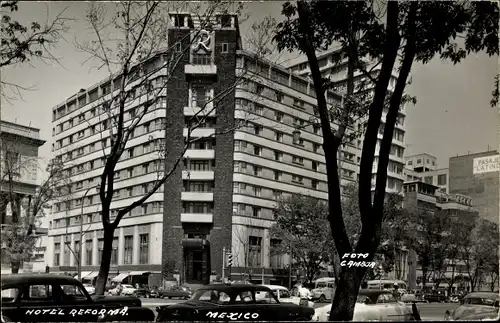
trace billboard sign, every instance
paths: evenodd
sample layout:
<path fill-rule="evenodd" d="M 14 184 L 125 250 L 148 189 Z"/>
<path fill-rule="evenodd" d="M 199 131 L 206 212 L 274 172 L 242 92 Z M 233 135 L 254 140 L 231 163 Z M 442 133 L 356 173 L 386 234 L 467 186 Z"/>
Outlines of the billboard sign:
<path fill-rule="evenodd" d="M 495 155 L 491 156 L 478 158 L 474 158 L 473 163 L 473 174 L 479 174 L 491 172 L 496 172 L 500 171 L 500 155 Z"/>

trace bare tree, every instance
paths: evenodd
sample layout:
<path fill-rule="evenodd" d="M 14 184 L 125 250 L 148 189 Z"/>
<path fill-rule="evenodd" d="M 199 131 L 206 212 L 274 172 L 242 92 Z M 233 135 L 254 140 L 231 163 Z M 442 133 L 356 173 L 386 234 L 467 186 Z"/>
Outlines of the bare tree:
<path fill-rule="evenodd" d="M 250 282 L 254 273 L 253 270 L 260 264 L 263 268 L 263 248 L 264 238 L 258 233 L 252 234 L 252 230 L 255 230 L 255 221 L 251 218 L 245 216 L 243 224 L 233 225 L 232 234 L 234 241 L 238 247 L 235 251 L 234 258 L 236 266 L 243 269 L 243 274 L 242 272 L 243 279 L 248 279 Z M 259 245 L 251 244 L 250 236 L 254 236 L 260 240 L 260 252 L 256 252 Z"/>
<path fill-rule="evenodd" d="M 105 157 L 104 168 L 100 178 L 100 193 L 102 220 L 104 232 L 104 244 L 96 290 L 96 294 L 103 294 L 109 271 L 113 237 L 115 230 L 124 216 L 143 203 L 162 187 L 167 180 L 175 173 L 187 150 L 193 143 L 213 140 L 216 135 L 228 135 L 238 127 L 246 124 L 247 118 L 226 129 L 217 129 L 211 136 L 197 136 L 192 132 L 206 123 L 215 111 L 216 107 L 221 107 L 227 95 L 233 95 L 235 89 L 242 82 L 245 72 L 243 67 L 237 67 L 237 76 L 235 82 L 218 93 L 209 97 L 196 98 L 198 110 L 186 121 L 188 129 L 183 141 L 179 137 L 181 147 L 177 153 L 168 152 L 162 139 L 150 136 L 150 140 L 158 150 L 158 157 L 156 161 L 157 178 L 138 199 L 126 206 L 116 210 L 116 218 L 111 216 L 111 205 L 114 192 L 115 170 L 117 165 L 127 148 L 127 144 L 146 114 L 157 109 L 168 109 L 162 102 L 169 84 L 176 79 L 176 71 L 183 66 L 183 58 L 192 48 L 193 42 L 198 41 L 201 47 L 210 45 L 210 31 L 217 14 L 227 15 L 232 3 L 216 1 L 195 6 L 189 10 L 199 20 L 199 26 L 191 28 L 187 36 L 168 42 L 168 32 L 169 24 L 168 13 L 177 9 L 179 4 L 175 2 L 152 1 L 147 3 L 130 1 L 115 3 L 112 13 L 109 9 L 113 6 L 96 3 L 90 5 L 86 14 L 86 19 L 94 35 L 91 41 L 76 44 L 78 49 L 89 54 L 89 61 L 98 62 L 95 67 L 107 69 L 110 74 L 109 85 L 102 97 L 95 105 L 100 106 L 102 119 L 100 132 L 103 139 L 109 134 L 111 141 L 108 147 L 106 142 L 102 149 Z M 167 117 L 161 129 L 168 130 L 174 122 L 167 111 Z"/>
<path fill-rule="evenodd" d="M 64 176 L 63 164 L 59 162 L 50 162 L 46 169 L 48 176 L 46 180 L 35 190 L 34 194 L 23 195 L 18 193 L 18 186 L 27 178 L 37 173 L 40 162 L 38 158 L 23 155 L 19 147 L 19 143 L 1 138 L 1 172 L 0 189 L 1 193 L 0 206 L 2 217 L 2 259 L 10 261 L 12 273 L 18 273 L 22 263 L 31 260 L 39 237 L 35 236 L 36 229 L 40 224 L 40 220 L 45 214 L 45 210 L 50 207 L 50 203 L 59 199 L 64 195 L 64 191 L 58 188 L 68 182 L 68 178 Z M 11 218 L 6 217 L 7 208 L 10 208 Z"/>
<path fill-rule="evenodd" d="M 64 16 L 65 9 L 62 11 L 52 20 L 47 19 L 44 25 L 38 22 L 32 22 L 28 25 L 23 24 L 13 18 L 14 14 L 19 8 L 18 1 L 1 1 L 0 5 L 2 25 L 1 31 L 0 54 L 0 68 L 3 70 L 0 82 L 0 96 L 8 102 L 14 99 L 23 97 L 21 92 L 34 89 L 19 84 L 15 84 L 8 81 L 5 75 L 5 69 L 23 64 L 31 64 L 32 61 L 39 60 L 46 62 L 58 62 L 58 58 L 54 56 L 51 52 L 57 44 L 64 39 L 64 34 L 69 30 L 69 24 L 73 19 Z M 47 13 L 50 5 L 46 4 Z M 24 5 L 29 6 L 26 2 Z"/>

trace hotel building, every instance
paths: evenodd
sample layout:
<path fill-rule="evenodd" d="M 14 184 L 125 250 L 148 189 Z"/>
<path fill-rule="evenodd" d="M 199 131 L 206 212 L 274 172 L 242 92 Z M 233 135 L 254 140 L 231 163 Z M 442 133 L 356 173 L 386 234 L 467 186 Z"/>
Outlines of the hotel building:
<path fill-rule="evenodd" d="M 149 198 L 147 202 L 124 217 L 115 233 L 113 248 L 111 277 L 143 276 L 147 273 L 157 278 L 167 268 L 175 268 L 183 282 L 195 284 L 208 282 L 213 274 L 221 275 L 224 248 L 235 256 L 231 276 L 237 280 L 250 271 L 255 282 L 287 284 L 289 272 L 284 269 L 289 263 L 288 257 L 272 255 L 272 247 L 281 242 L 271 237 L 269 229 L 274 224 L 273 209 L 277 200 L 295 193 L 327 200 L 326 172 L 320 127 L 310 122 L 316 116 L 314 88 L 308 79 L 242 50 L 236 15 L 220 16 L 209 33 L 209 46 L 191 46 L 190 38 L 197 23 L 195 15 L 171 14 L 172 25 L 169 31 L 169 43 L 179 51 L 190 46 L 173 73 L 164 93 L 150 108 L 126 146 L 126 150 L 116 168 L 115 179 L 116 194 L 112 204 L 112 214 L 116 215 L 116 209 L 128 205 L 142 195 L 156 178 L 155 162 L 158 158 L 158 146 L 167 150 L 167 165 L 171 165 L 182 152 L 184 140 L 188 133 L 189 119 L 212 99 L 227 91 L 203 124 L 192 132 L 192 137 L 201 139 L 190 144 L 182 164 L 169 178 L 162 189 Z M 65 244 L 75 247 L 83 243 L 83 269 L 88 279 L 96 276 L 103 244 L 103 236 L 99 213 L 100 201 L 95 188 L 103 166 L 102 149 L 109 152 L 109 134 L 107 130 L 100 132 L 100 126 L 107 122 L 98 104 L 111 94 L 111 85 L 116 79 L 110 78 L 81 91 L 53 109 L 53 129 L 54 155 L 73 158 L 70 168 L 74 183 L 73 192 L 75 198 L 66 205 L 62 203 L 54 206 L 49 233 L 48 263 L 56 270 L 74 271 L 75 261 Z M 339 165 L 342 186 L 357 180 L 359 148 L 355 141 L 343 147 Z M 127 109 L 127 118 L 131 118 L 140 106 L 138 93 Z M 148 60 L 147 64 L 161 66 L 169 56 L 161 53 Z M 340 94 L 328 93 L 329 104 L 340 103 Z M 80 240 L 80 220 L 84 223 L 85 233 Z M 299 140 L 292 134 L 298 129 L 301 134 Z M 166 72 L 159 72 L 157 76 L 160 81 Z M 210 109 L 213 103 L 208 103 L 205 108 Z"/>
<path fill-rule="evenodd" d="M 5 121 L 0 121 L 0 174 L 3 180 L 0 180 L 0 211 L 2 231 L 8 229 L 12 222 L 12 206 L 10 195 L 12 193 L 17 200 L 16 204 L 18 209 L 16 213 L 23 219 L 26 215 L 27 211 L 25 207 L 29 198 L 34 196 L 38 187 L 37 182 L 37 172 L 40 165 L 38 161 L 38 149 L 46 142 L 40 138 L 39 129 Z M 37 238 L 33 258 L 31 261 L 22 263 L 19 272 L 40 272 L 45 270 L 44 256 L 47 245 L 47 230 L 46 219 L 40 215 L 37 219 L 40 223 L 36 227 L 34 234 Z M 1 263 L 2 274 L 11 273 L 11 264 L 7 258 L 4 258 L 4 251 L 2 250 L 2 259 Z M 7 175 L 10 170 L 14 176 L 11 183 Z M 2 249 L 8 246 L 2 245 Z"/>
<path fill-rule="evenodd" d="M 403 173 L 404 165 L 405 136 L 406 130 L 406 105 L 402 104 L 399 111 L 398 120 L 395 127 L 391 149 L 389 157 L 388 176 L 386 188 L 388 192 L 397 193 L 401 193 L 403 184 L 405 177 Z M 345 55 L 339 58 L 340 51 L 336 48 L 322 52 L 316 54 L 320 68 L 323 77 L 330 79 L 336 92 L 345 94 L 347 89 L 347 59 Z M 294 73 L 306 77 L 310 76 L 310 71 L 307 59 L 304 55 L 288 62 L 287 67 Z M 355 74 L 355 91 L 371 92 L 374 91 L 374 85 L 358 70 Z M 378 155 L 383 134 L 383 129 L 385 125 L 385 120 L 388 110 L 385 108 L 382 115 L 382 122 L 380 126 L 373 168 L 372 183 L 375 183 L 378 161 Z M 374 66 L 374 64 L 366 59 L 362 59 L 367 65 L 367 70 L 371 71 L 372 75 L 377 75 L 380 71 L 381 67 Z M 356 159 L 359 165 L 362 148 L 362 138 L 359 138 L 355 143 L 357 150 Z M 393 92 L 397 79 L 397 74 L 394 70 L 390 80 L 388 90 Z M 361 120 L 357 126 L 362 127 L 363 120 Z"/>

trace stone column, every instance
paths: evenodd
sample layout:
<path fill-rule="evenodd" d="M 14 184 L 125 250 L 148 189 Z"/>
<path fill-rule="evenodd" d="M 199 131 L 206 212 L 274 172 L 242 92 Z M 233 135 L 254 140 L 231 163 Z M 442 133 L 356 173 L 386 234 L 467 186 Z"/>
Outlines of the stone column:
<path fill-rule="evenodd" d="M 139 235 L 139 230 L 137 225 L 134 226 L 133 243 L 133 258 L 132 262 L 134 265 L 139 264 L 139 250 L 140 246 Z"/>

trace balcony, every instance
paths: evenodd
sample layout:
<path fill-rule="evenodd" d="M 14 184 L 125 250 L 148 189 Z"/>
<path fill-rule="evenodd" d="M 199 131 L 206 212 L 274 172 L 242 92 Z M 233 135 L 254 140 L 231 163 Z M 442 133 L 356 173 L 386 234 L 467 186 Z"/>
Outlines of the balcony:
<path fill-rule="evenodd" d="M 198 138 L 202 137 L 203 138 L 207 138 L 215 135 L 215 129 L 213 128 L 196 128 L 191 130 L 191 135 L 190 133 L 191 138 Z M 189 129 L 185 128 L 183 130 L 183 136 L 186 137 L 188 136 Z"/>
<path fill-rule="evenodd" d="M 186 222 L 193 223 L 213 223 L 213 214 L 203 213 L 181 213 L 181 222 L 186 223 Z"/>
<path fill-rule="evenodd" d="M 184 107 L 184 115 L 187 116 L 192 116 L 197 115 L 201 117 L 210 116 L 215 116 L 216 112 L 211 102 L 210 102 L 203 108 L 199 106 Z"/>
<path fill-rule="evenodd" d="M 214 63 L 213 58 L 209 55 L 202 55 L 192 54 L 191 63 L 185 65 L 185 74 L 198 75 L 217 75 L 217 67 Z"/>
<path fill-rule="evenodd" d="M 197 180 L 214 180 L 214 171 L 209 171 L 189 170 L 183 170 L 182 173 L 182 179 Z"/>
<path fill-rule="evenodd" d="M 211 192 L 181 192 L 181 197 L 182 201 L 193 201 L 208 202 L 212 202 L 213 200 L 213 193 Z"/>
<path fill-rule="evenodd" d="M 185 157 L 191 159 L 198 159 L 207 160 L 214 159 L 215 157 L 215 150 L 211 149 L 188 149 L 185 154 Z"/>

